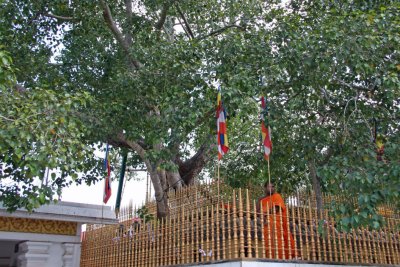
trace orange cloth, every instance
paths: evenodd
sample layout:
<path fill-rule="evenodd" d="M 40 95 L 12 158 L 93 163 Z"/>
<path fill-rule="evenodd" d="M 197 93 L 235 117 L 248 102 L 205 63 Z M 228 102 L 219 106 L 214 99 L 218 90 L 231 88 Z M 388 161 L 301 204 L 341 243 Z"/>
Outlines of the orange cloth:
<path fill-rule="evenodd" d="M 266 219 L 264 227 L 264 235 L 266 251 L 266 257 L 270 258 L 270 254 L 274 260 L 275 258 L 284 259 L 289 259 L 295 257 L 295 246 L 293 237 L 288 226 L 286 206 L 285 205 L 283 199 L 280 194 L 275 193 L 270 196 L 268 196 L 260 200 L 260 204 L 262 205 L 262 209 L 264 216 Z M 280 211 L 276 213 L 276 207 L 280 207 Z"/>

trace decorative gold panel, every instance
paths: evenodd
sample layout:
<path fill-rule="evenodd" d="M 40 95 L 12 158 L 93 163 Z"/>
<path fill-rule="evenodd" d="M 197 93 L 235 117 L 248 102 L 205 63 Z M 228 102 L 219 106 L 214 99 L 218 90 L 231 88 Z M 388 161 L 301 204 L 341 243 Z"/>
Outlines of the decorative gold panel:
<path fill-rule="evenodd" d="M 37 233 L 46 234 L 51 234 L 68 235 L 72 236 L 76 235 L 77 223 L 75 222 L 70 222 L 49 220 L 22 218 L 4 217 L 0 217 L 0 231 L 13 232 Z"/>

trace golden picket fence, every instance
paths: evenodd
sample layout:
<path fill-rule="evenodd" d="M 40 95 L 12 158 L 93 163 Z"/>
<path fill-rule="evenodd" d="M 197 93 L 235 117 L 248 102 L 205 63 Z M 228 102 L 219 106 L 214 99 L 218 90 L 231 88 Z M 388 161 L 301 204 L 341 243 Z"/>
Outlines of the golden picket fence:
<path fill-rule="evenodd" d="M 216 262 L 223 260 L 260 259 L 278 260 L 277 234 L 263 236 L 264 226 L 271 216 L 277 219 L 275 213 L 262 214 L 256 210 L 256 193 L 248 190 L 234 190 L 225 185 L 205 184 L 185 188 L 177 192 L 168 192 L 171 214 L 168 219 L 144 221 L 136 218 L 137 209 L 131 206 L 122 209 L 119 215 L 120 225 L 89 225 L 82 238 L 81 267 L 129 266 L 149 267 Z M 313 194 L 302 193 L 287 198 L 287 223 L 293 236 L 295 247 L 285 247 L 293 257 L 282 260 L 287 261 L 344 264 L 357 264 L 400 265 L 400 248 L 399 217 L 389 205 L 381 208 L 385 219 L 386 225 L 378 231 L 365 228 L 353 229 L 349 232 L 340 232 L 335 227 L 335 222 L 328 214 L 328 210 L 317 212 Z M 324 201 L 356 201 L 351 199 L 341 199 L 336 196 L 324 195 Z M 150 201 L 146 205 L 151 213 L 155 214 L 155 203 Z M 284 231 L 275 227 L 274 231 Z"/>

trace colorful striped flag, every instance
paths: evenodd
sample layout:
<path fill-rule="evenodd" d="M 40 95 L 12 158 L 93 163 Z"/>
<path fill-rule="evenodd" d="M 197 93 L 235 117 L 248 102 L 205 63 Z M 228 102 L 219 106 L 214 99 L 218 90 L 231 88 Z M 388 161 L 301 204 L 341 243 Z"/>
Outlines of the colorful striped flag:
<path fill-rule="evenodd" d="M 109 146 L 107 143 L 106 149 L 104 163 L 104 169 L 107 171 L 105 181 L 104 191 L 103 196 L 103 200 L 104 204 L 106 204 L 111 196 L 111 182 L 110 171 L 111 173 L 110 167 L 110 163 L 108 157 L 109 150 Z"/>
<path fill-rule="evenodd" d="M 261 97 L 261 106 L 262 110 L 261 115 L 261 121 L 262 141 L 263 147 L 264 157 L 268 162 L 269 158 L 269 157 L 272 151 L 272 147 L 271 132 L 268 122 L 268 120 L 267 116 L 268 112 L 266 104 L 265 97 Z"/>
<path fill-rule="evenodd" d="M 216 114 L 217 122 L 217 131 L 218 153 L 218 159 L 220 160 L 223 156 L 223 155 L 227 153 L 229 149 L 228 145 L 227 128 L 227 121 L 226 114 L 221 98 L 221 93 L 220 89 L 218 89 L 217 102 L 217 110 Z"/>

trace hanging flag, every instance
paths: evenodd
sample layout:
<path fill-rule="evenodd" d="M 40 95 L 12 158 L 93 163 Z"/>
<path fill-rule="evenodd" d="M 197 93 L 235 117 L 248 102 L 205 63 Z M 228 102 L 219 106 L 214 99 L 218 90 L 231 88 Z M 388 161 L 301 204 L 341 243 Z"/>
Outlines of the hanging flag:
<path fill-rule="evenodd" d="M 266 104 L 265 97 L 261 97 L 261 105 L 262 109 L 261 116 L 261 121 L 262 141 L 263 147 L 264 157 L 268 162 L 269 158 L 269 157 L 272 151 L 272 147 L 271 132 L 268 122 L 268 120 L 267 116 L 268 112 Z"/>
<path fill-rule="evenodd" d="M 110 174 L 111 170 L 110 169 L 110 165 L 108 157 L 109 151 L 109 146 L 107 143 L 106 149 L 104 163 L 104 168 L 106 171 L 105 185 L 104 187 L 103 200 L 104 204 L 106 204 L 111 196 L 111 179 Z"/>
<path fill-rule="evenodd" d="M 223 156 L 223 155 L 227 153 L 229 149 L 228 145 L 227 128 L 227 124 L 226 126 L 227 121 L 225 109 L 224 109 L 221 97 L 221 93 L 220 89 L 218 89 L 217 102 L 217 110 L 216 114 L 217 122 L 217 132 L 218 154 L 218 159 L 220 160 Z"/>

